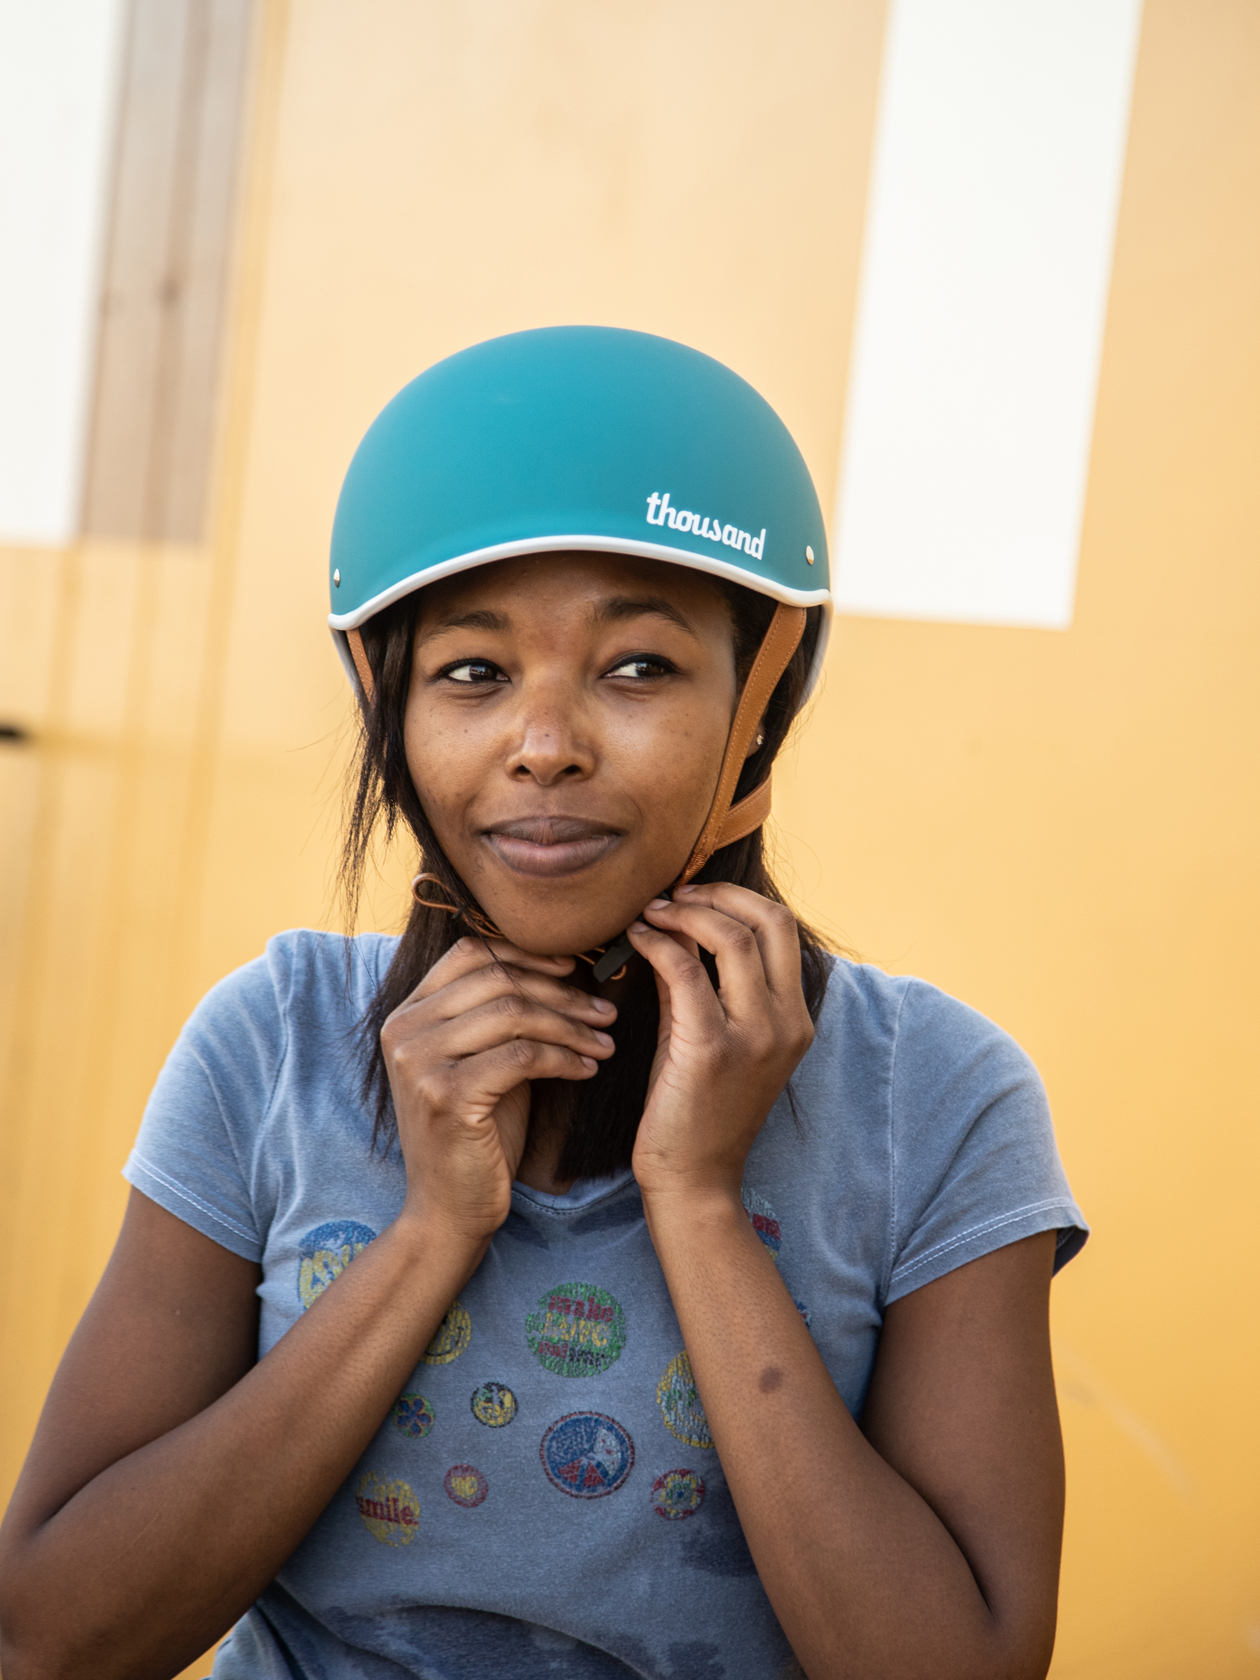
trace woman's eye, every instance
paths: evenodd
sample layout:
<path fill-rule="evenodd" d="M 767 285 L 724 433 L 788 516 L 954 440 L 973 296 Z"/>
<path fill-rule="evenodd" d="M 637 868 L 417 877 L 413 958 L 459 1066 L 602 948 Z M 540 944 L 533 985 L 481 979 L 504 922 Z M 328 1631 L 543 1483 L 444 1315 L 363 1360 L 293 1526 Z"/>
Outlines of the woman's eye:
<path fill-rule="evenodd" d="M 466 660 L 445 668 L 441 674 L 442 678 L 464 685 L 478 685 L 499 680 L 507 680 L 505 675 L 498 666 L 491 662 L 483 660 Z"/>
<path fill-rule="evenodd" d="M 612 677 L 628 677 L 640 680 L 654 678 L 671 674 L 675 669 L 671 662 L 659 656 L 643 655 L 634 655 L 623 660 L 609 670 L 607 674 Z"/>

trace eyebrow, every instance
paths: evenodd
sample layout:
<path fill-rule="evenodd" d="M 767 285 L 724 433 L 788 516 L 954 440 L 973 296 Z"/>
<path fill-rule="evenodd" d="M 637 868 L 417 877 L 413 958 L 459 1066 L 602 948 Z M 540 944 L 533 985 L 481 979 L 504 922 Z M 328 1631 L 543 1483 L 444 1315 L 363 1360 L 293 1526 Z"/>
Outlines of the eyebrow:
<path fill-rule="evenodd" d="M 632 597 L 622 596 L 611 598 L 601 603 L 594 612 L 594 623 L 598 625 L 614 623 L 645 615 L 660 616 L 671 622 L 690 635 L 696 636 L 695 628 L 689 619 L 667 598 L 659 596 Z"/>
<path fill-rule="evenodd" d="M 661 596 L 617 596 L 603 601 L 594 609 L 593 620 L 596 626 L 621 622 L 645 615 L 660 616 L 694 637 L 696 633 L 694 626 L 672 602 Z M 481 630 L 495 633 L 511 631 L 511 620 L 508 615 L 488 609 L 478 609 L 463 613 L 454 613 L 443 617 L 428 630 L 421 639 L 422 643 L 445 631 L 464 629 Z"/>
<path fill-rule="evenodd" d="M 508 615 L 488 609 L 479 609 L 463 613 L 454 613 L 443 617 L 428 629 L 421 638 L 420 646 L 444 631 L 463 629 L 483 630 L 489 632 L 503 632 L 512 628 Z"/>

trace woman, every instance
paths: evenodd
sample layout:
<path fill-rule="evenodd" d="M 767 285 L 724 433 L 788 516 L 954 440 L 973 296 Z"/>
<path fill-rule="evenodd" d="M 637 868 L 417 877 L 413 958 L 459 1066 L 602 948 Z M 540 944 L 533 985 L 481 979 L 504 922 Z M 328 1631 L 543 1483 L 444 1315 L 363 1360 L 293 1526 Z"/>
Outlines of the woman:
<path fill-rule="evenodd" d="M 605 329 L 554 329 L 491 340 L 430 369 L 379 416 L 351 466 L 334 526 L 331 622 L 363 704 L 362 758 L 347 855 L 353 883 L 377 821 L 410 827 L 424 859 L 402 939 L 287 933 L 202 1001 L 162 1072 L 127 1170 L 132 1197 L 117 1250 L 60 1368 L 4 1532 L 2 1603 L 6 1680 L 170 1676 L 235 1623 L 214 1667 L 218 1680 L 277 1676 L 880 1676 L 1020 1680 L 1045 1675 L 1053 1642 L 1063 1478 L 1046 1327 L 1050 1275 L 1083 1241 L 1034 1070 L 1000 1030 L 928 986 L 830 957 L 780 901 L 762 858 L 770 770 L 819 660 L 827 601 L 824 528 L 802 458 L 765 402 L 719 364 L 666 340 Z"/>

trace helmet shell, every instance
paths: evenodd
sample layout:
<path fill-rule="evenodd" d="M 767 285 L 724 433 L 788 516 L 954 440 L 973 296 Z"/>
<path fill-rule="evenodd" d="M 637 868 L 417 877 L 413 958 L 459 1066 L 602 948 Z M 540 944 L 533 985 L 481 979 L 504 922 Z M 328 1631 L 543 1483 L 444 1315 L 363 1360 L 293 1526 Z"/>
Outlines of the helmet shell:
<path fill-rule="evenodd" d="M 718 361 L 670 339 L 623 329 L 571 325 L 516 333 L 474 345 L 439 362 L 404 387 L 373 422 L 350 463 L 337 506 L 331 543 L 329 624 L 351 669 L 344 634 L 411 591 L 453 574 L 512 556 L 559 550 L 603 550 L 681 564 L 727 578 L 790 604 L 830 608 L 828 550 L 821 509 L 805 462 L 780 418 L 750 385 Z"/>

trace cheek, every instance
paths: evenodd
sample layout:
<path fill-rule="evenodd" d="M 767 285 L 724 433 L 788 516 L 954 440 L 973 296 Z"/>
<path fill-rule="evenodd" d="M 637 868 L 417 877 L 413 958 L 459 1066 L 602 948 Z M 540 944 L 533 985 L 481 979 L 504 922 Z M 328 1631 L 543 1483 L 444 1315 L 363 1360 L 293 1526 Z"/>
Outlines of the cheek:
<path fill-rule="evenodd" d="M 710 708 L 680 708 L 677 714 L 632 743 L 626 757 L 627 769 L 637 783 L 637 801 L 651 829 L 658 834 L 685 833 L 690 840 L 698 832 L 711 805 L 729 729 L 727 709 L 716 704 Z"/>
<path fill-rule="evenodd" d="M 443 849 L 448 849 L 458 817 L 477 783 L 477 754 L 466 730 L 455 728 L 413 699 L 408 705 L 404 725 L 406 759 L 412 782 Z"/>

